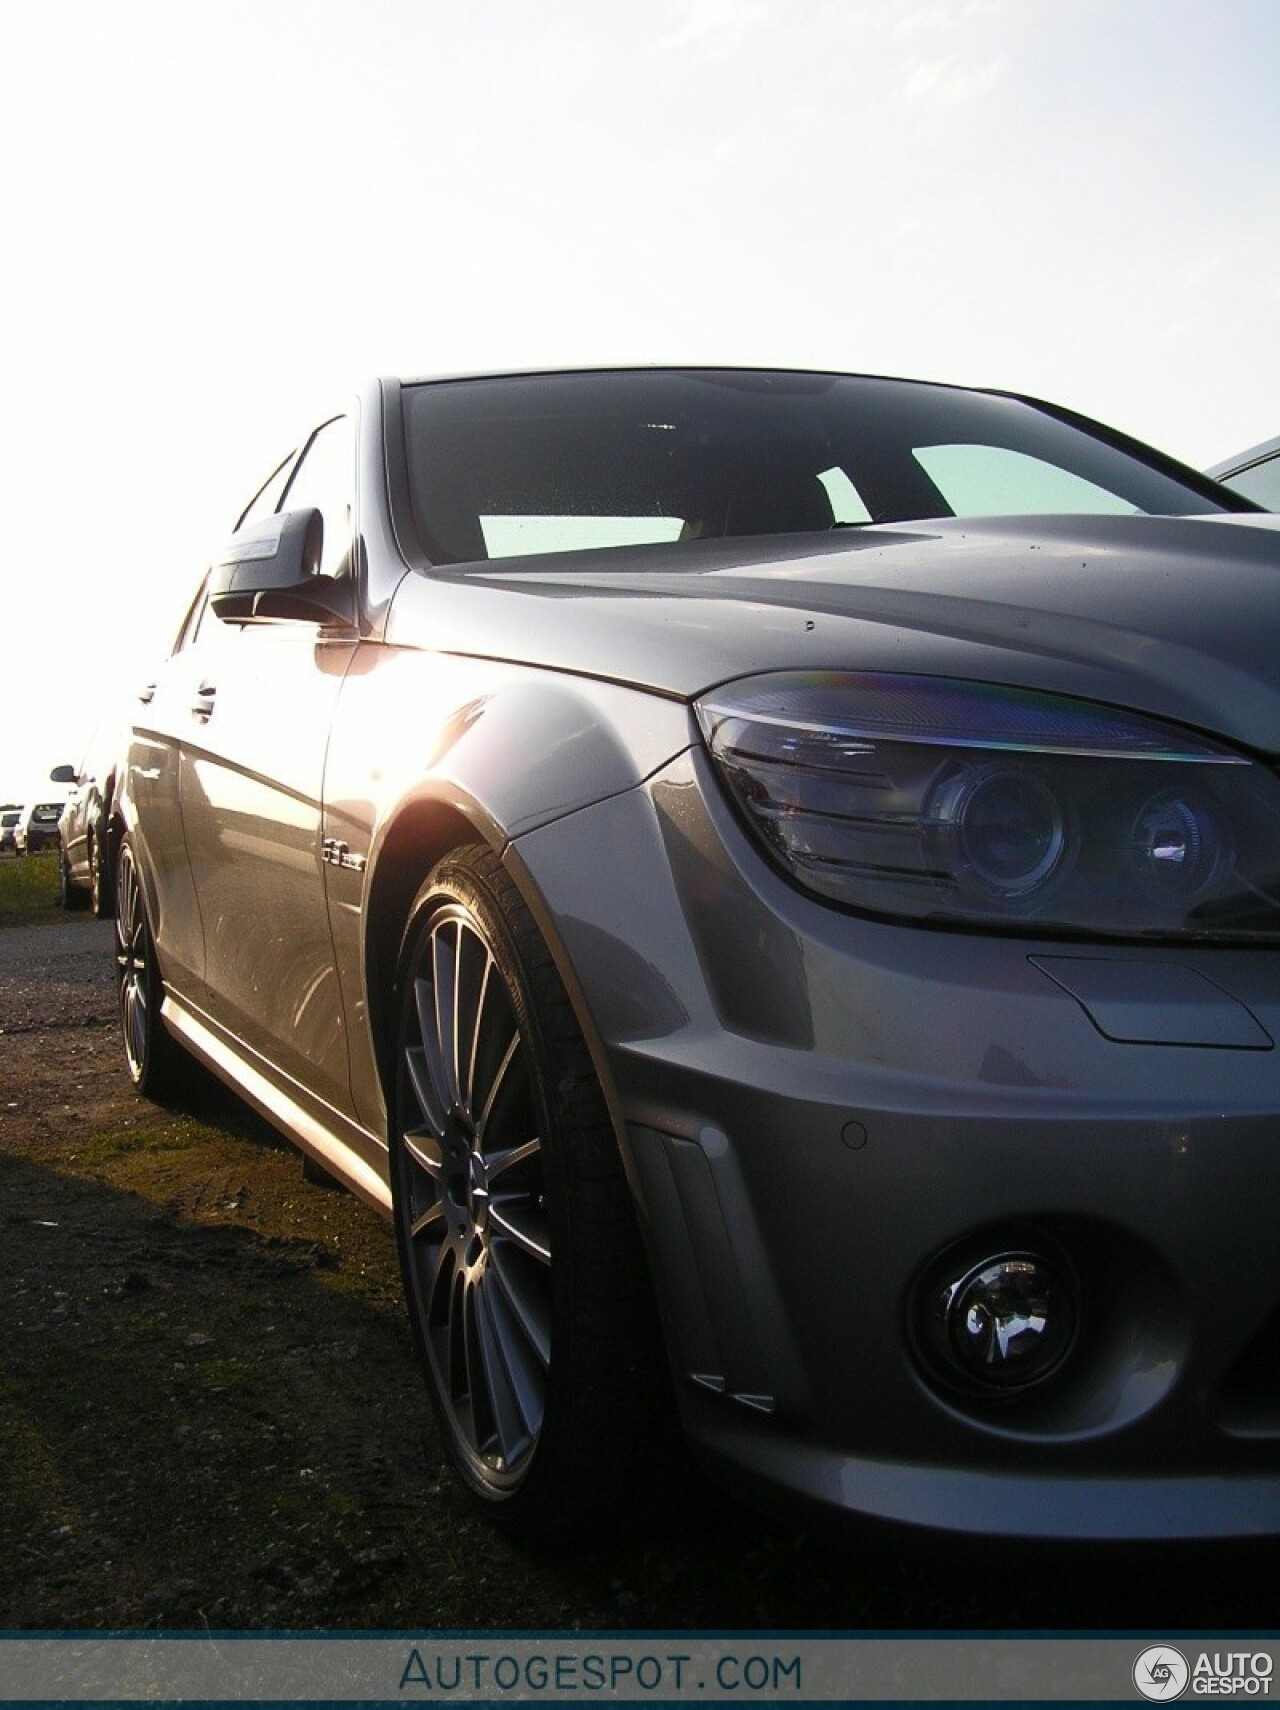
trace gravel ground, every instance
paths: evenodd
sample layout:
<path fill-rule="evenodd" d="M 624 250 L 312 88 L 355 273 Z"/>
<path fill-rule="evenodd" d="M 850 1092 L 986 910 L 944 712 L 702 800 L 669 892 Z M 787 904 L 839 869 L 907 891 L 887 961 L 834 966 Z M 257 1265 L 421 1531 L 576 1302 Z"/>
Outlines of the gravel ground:
<path fill-rule="evenodd" d="M 0 935 L 0 1014 L 5 1037 L 21 1032 L 52 1032 L 71 1027 L 101 1027 L 112 1019 L 111 962 L 114 926 L 110 921 L 70 920 L 62 924 L 9 926 Z"/>
<path fill-rule="evenodd" d="M 180 1110 L 139 1101 L 125 1077 L 115 1030 L 109 925 L 77 920 L 0 929 L 0 1628 L 746 1628 L 789 1629 L 986 1628 L 1273 1629 L 1280 1587 L 1274 1549 L 999 1551 L 859 1528 L 828 1537 L 782 1528 L 716 1497 L 678 1457 L 630 1533 L 589 1555 L 540 1557 L 514 1547 L 474 1512 L 446 1472 L 403 1319 L 392 1243 L 385 1224 L 352 1197 L 304 1182 L 296 1154 L 195 1067 Z"/>

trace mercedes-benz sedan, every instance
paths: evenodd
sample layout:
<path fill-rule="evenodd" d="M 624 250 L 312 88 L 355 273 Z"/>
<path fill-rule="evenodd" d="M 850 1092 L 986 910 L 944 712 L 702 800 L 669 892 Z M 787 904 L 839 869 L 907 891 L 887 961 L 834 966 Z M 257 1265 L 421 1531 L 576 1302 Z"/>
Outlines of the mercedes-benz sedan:
<path fill-rule="evenodd" d="M 1280 1532 L 1280 538 L 1241 496 L 1071 412 L 1021 397 L 833 374 L 655 369 L 379 383 L 320 421 L 253 499 L 196 593 L 169 658 L 140 691 L 111 821 L 121 1012 L 129 1070 L 145 1091 L 179 1080 L 191 1052 L 395 1223 L 414 1334 L 451 1457 L 476 1497 L 516 1525 L 542 1532 L 602 1525 L 638 1479 L 670 1394 L 691 1446 L 736 1489 L 952 1530 L 1067 1536 L 1207 1536 Z"/>

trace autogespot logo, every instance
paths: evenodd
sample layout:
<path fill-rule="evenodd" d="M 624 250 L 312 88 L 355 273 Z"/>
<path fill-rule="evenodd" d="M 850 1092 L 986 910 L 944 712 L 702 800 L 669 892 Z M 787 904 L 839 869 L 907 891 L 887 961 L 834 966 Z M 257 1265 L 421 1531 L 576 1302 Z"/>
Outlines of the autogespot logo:
<path fill-rule="evenodd" d="M 1186 1689 L 1190 1674 L 1189 1663 L 1177 1649 L 1166 1644 L 1146 1649 L 1134 1663 L 1133 1676 L 1135 1685 L 1145 1698 L 1154 1701 L 1168 1701 L 1178 1698 Z"/>

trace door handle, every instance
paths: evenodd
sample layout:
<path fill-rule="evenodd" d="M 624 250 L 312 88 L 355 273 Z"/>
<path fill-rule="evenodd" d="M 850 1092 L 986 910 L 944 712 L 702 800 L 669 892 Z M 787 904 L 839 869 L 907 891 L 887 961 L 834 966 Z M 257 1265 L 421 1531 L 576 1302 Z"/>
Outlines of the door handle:
<path fill-rule="evenodd" d="M 157 686 L 155 682 L 151 682 L 144 685 L 139 691 L 137 697 L 140 703 L 145 704 L 150 704 L 154 697 Z"/>
<path fill-rule="evenodd" d="M 216 696 L 216 686 L 208 683 L 202 683 L 196 692 L 195 698 L 191 704 L 191 712 L 195 717 L 203 722 L 207 722 L 212 715 Z"/>

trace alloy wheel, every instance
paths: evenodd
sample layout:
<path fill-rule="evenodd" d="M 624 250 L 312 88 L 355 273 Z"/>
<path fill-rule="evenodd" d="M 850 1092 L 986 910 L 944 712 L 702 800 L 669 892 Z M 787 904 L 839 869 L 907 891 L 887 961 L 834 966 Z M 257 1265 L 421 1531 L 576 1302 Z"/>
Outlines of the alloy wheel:
<path fill-rule="evenodd" d="M 507 980 L 481 920 L 461 902 L 444 900 L 429 913 L 409 961 L 402 1026 L 399 1170 L 407 1275 L 436 1397 L 458 1452 L 476 1482 L 495 1496 L 516 1489 L 530 1465 L 544 1420 L 551 1355 L 551 1239 L 546 1207 L 542 1127 L 531 1067 L 531 1045 L 522 1032 Z"/>
<path fill-rule="evenodd" d="M 144 913 L 140 888 L 132 851 L 127 844 L 122 847 L 117 879 L 116 966 L 122 1031 L 129 1073 L 136 1084 L 143 1081 L 147 1072 L 152 1021 L 151 1011 L 152 986 L 150 937 Z"/>

